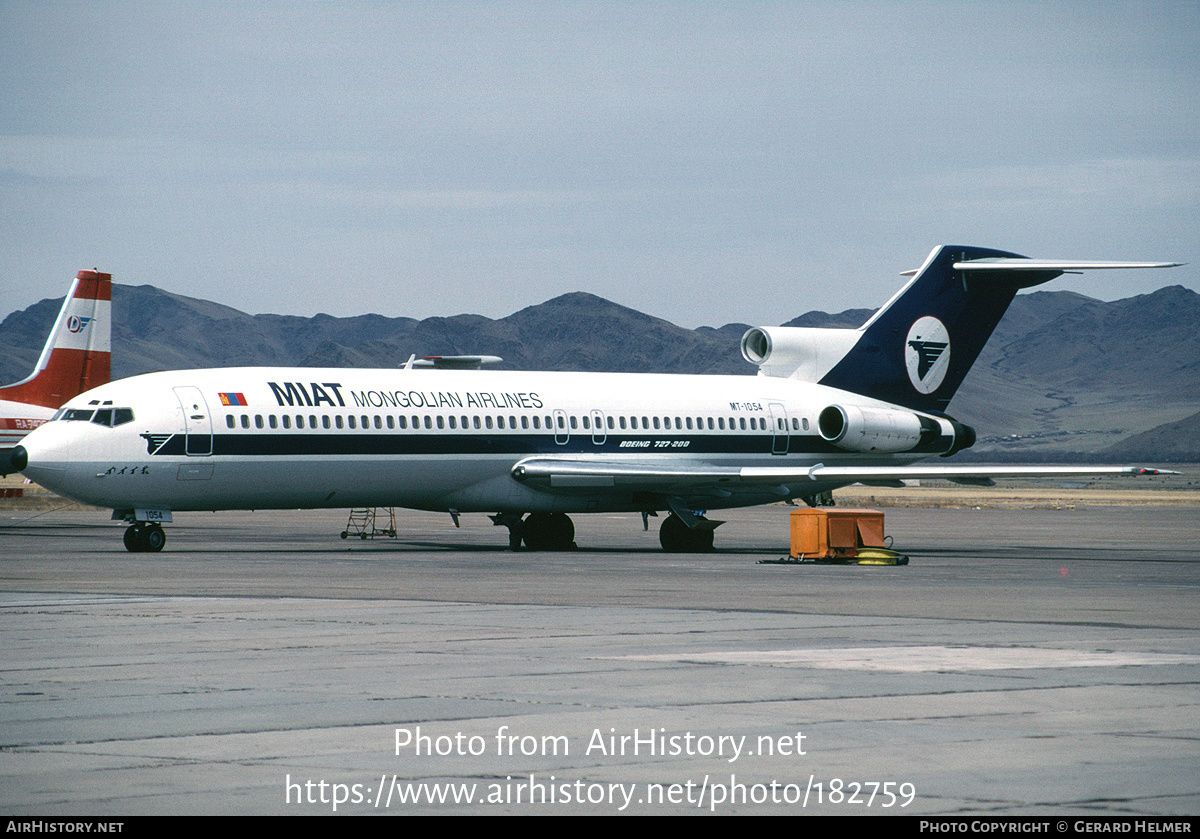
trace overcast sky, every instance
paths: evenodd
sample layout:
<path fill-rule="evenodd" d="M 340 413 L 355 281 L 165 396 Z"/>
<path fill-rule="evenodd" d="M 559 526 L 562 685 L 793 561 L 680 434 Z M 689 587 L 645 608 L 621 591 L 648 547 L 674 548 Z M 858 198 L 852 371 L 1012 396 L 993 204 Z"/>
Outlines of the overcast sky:
<path fill-rule="evenodd" d="M 0 2 L 0 316 L 63 292 L 78 269 L 95 267 L 125 284 L 149 284 L 252 312 L 423 317 L 471 312 L 497 318 L 569 291 L 585 290 L 685 326 L 782 322 L 808 310 L 879 306 L 938 243 L 979 244 L 1044 258 L 1186 260 L 1187 268 L 1065 277 L 1047 286 L 1114 300 L 1176 283 L 1200 290 L 1200 2 L 619 2 Z"/>

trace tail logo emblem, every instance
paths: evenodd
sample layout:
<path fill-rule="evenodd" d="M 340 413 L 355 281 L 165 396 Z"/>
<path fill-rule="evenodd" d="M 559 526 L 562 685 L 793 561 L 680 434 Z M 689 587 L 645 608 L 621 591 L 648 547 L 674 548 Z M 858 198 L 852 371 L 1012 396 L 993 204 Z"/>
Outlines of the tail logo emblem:
<path fill-rule="evenodd" d="M 91 318 L 86 318 L 75 315 L 73 315 L 68 318 L 67 325 L 68 330 L 72 333 L 78 333 L 85 329 L 90 322 Z"/>
<path fill-rule="evenodd" d="M 931 316 L 925 316 L 914 322 L 907 335 L 905 346 L 905 363 L 909 378 L 914 388 L 920 393 L 927 394 L 936 391 L 944 379 L 949 367 L 950 351 L 950 340 L 947 330 L 940 320 Z"/>

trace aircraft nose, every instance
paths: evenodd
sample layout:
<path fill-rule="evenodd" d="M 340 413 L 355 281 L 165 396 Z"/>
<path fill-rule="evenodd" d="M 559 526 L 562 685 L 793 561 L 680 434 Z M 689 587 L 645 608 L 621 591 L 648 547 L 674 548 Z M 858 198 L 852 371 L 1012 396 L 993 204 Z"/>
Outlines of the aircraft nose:
<path fill-rule="evenodd" d="M 3 470 L 4 474 L 23 471 L 28 466 L 28 454 L 25 448 L 21 445 L 17 445 L 8 453 L 8 461 Z"/>

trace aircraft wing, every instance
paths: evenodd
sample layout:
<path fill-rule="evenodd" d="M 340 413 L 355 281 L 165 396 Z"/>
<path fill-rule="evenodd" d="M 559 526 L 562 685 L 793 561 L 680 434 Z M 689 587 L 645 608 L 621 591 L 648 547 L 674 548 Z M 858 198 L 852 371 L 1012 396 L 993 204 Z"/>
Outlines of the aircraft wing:
<path fill-rule="evenodd" d="M 667 492 L 678 492 L 709 486 L 733 489 L 739 486 L 797 484 L 808 481 L 842 483 L 893 483 L 904 480 L 940 479 L 969 484 L 988 484 L 995 477 L 1073 477 L 1107 475 L 1145 475 L 1178 474 L 1168 470 L 1131 466 L 968 466 L 946 465 L 870 466 L 824 466 L 736 467 L 677 460 L 629 460 L 604 457 L 580 458 L 531 457 L 518 462 L 511 472 L 515 479 L 552 489 L 584 489 L 594 487 L 627 486 Z"/>

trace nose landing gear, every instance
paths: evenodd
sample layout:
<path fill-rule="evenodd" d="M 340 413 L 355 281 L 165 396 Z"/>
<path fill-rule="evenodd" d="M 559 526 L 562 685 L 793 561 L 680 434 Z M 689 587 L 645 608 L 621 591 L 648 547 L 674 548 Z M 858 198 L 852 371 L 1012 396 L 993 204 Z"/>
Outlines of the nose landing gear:
<path fill-rule="evenodd" d="M 125 530 L 124 543 L 129 552 L 157 552 L 162 550 L 166 542 L 165 532 L 158 522 L 136 522 Z"/>

